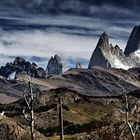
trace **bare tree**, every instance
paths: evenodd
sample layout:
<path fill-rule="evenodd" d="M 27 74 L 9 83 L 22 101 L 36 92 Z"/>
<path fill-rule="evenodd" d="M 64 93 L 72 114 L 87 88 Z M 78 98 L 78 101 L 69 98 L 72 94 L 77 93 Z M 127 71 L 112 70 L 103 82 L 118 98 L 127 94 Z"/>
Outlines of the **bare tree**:
<path fill-rule="evenodd" d="M 60 140 L 64 140 L 64 134 L 63 121 L 63 104 L 62 97 L 59 97 L 59 114 L 60 128 Z"/>
<path fill-rule="evenodd" d="M 34 114 L 34 104 L 33 106 L 34 97 L 32 85 L 32 77 L 29 76 L 25 70 L 21 67 L 20 67 L 23 71 L 25 75 L 26 75 L 28 80 L 29 91 L 30 92 L 26 93 L 23 94 L 24 98 L 25 101 L 28 109 L 29 114 L 27 113 L 25 109 L 23 109 L 23 114 L 25 118 L 30 125 L 31 140 L 34 140 L 35 135 L 34 132 L 34 125 L 36 117 L 35 119 Z M 16 67 L 18 67 L 17 65 Z"/>
<path fill-rule="evenodd" d="M 29 90 L 31 91 L 27 94 L 25 92 L 24 97 L 25 101 L 27 105 L 29 112 L 29 116 L 28 113 L 27 114 L 25 109 L 23 109 L 23 113 L 25 118 L 29 123 L 30 125 L 31 139 L 34 140 L 34 124 L 35 120 L 34 113 L 33 105 L 34 95 L 32 89 L 31 81 L 28 82 L 29 86 Z"/>
<path fill-rule="evenodd" d="M 135 103 L 135 112 L 134 109 L 131 113 L 131 110 L 133 108 L 128 107 L 131 106 L 128 104 L 130 104 L 128 100 L 128 96 L 127 95 L 126 90 L 122 85 L 118 83 L 118 85 L 122 90 L 123 93 L 125 97 L 125 120 L 128 127 L 132 136 L 132 139 L 135 140 L 136 140 L 136 133 L 137 133 L 139 128 L 139 124 L 140 114 L 139 115 L 140 112 L 139 105 Z M 130 119 L 130 114 L 132 114 L 134 116 L 135 115 L 136 116 L 136 120 L 134 120 Z"/>
<path fill-rule="evenodd" d="M 130 130 L 133 140 L 136 140 L 136 133 L 138 132 L 139 124 L 139 118 L 140 120 L 139 111 L 139 107 L 136 106 L 135 108 L 136 108 L 135 113 L 134 111 L 132 112 L 137 114 L 136 115 L 136 121 L 132 121 L 132 119 L 130 122 L 129 118 L 130 114 L 129 116 L 129 105 L 128 98 L 126 94 L 123 95 L 125 95 L 126 107 L 125 105 L 126 109 L 126 114 L 125 112 L 126 116 L 126 122 Z"/>
<path fill-rule="evenodd" d="M 25 118 L 30 125 L 31 139 L 32 140 L 34 140 L 35 135 L 34 134 L 34 123 L 36 118 L 34 116 L 34 109 L 33 104 L 34 96 L 32 86 L 32 82 L 31 84 L 32 80 L 32 76 L 31 78 L 23 68 L 18 66 L 14 66 L 16 68 L 18 68 L 22 69 L 23 72 L 26 76 L 28 80 L 29 92 L 30 93 L 24 93 L 23 96 L 27 106 L 29 114 L 27 112 L 24 108 L 23 110 L 23 114 Z M 19 82 L 18 83 L 11 85 L 5 89 L 8 89 L 15 86 L 19 85 L 23 85 L 21 84 L 23 83 Z M 1 121 L 3 117 L 5 112 L 3 110 L 1 114 L 0 112 L 0 119 Z M 6 73 L 5 75 L 11 70 L 9 69 Z"/>

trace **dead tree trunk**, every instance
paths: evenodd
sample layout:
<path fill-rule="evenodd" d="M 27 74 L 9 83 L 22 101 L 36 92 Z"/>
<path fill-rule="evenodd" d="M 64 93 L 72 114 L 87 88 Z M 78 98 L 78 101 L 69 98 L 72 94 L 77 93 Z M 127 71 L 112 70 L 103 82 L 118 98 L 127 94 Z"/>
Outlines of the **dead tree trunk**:
<path fill-rule="evenodd" d="M 131 119 L 131 122 L 129 116 L 130 118 L 129 114 L 130 115 L 129 111 L 132 109 L 129 109 L 129 103 L 128 98 L 126 93 L 127 93 L 125 88 L 120 84 L 119 83 L 118 81 L 117 85 L 121 87 L 119 88 L 121 88 L 123 93 L 125 97 L 125 120 L 128 127 L 132 136 L 132 139 L 135 140 L 136 140 L 136 133 L 138 132 L 139 126 L 139 121 L 140 117 L 139 112 L 140 112 L 138 108 L 135 113 L 136 113 L 136 120 L 134 120 L 132 121 Z M 120 78 L 121 80 L 121 77 Z"/>
<path fill-rule="evenodd" d="M 62 98 L 60 96 L 59 101 L 59 114 L 60 128 L 60 140 L 64 140 L 64 135 L 63 122 L 63 110 L 62 103 L 63 105 Z"/>
<path fill-rule="evenodd" d="M 139 126 L 139 112 L 135 112 L 137 113 L 136 116 L 137 117 L 136 121 L 137 121 L 135 126 L 130 122 L 129 121 L 129 107 L 128 98 L 126 94 L 125 94 L 126 108 L 126 122 L 130 130 L 132 137 L 133 140 L 136 140 L 136 134 L 138 130 Z"/>
<path fill-rule="evenodd" d="M 31 121 L 30 119 L 31 123 L 30 121 L 31 125 L 30 123 L 31 131 L 31 139 L 34 140 L 34 117 L 33 104 L 34 97 L 32 89 L 31 82 L 29 82 L 30 96 L 31 100 L 30 107 L 31 105 L 30 110 Z"/>
<path fill-rule="evenodd" d="M 27 115 L 27 114 L 24 109 L 23 112 L 23 113 L 27 121 L 29 122 L 30 126 L 31 140 L 34 140 L 34 123 L 35 119 L 34 114 L 33 105 L 34 95 L 33 94 L 31 82 L 30 81 L 28 82 L 29 86 L 30 93 L 25 95 L 24 93 L 24 98 L 28 107 L 29 111 L 29 114 L 31 115 Z"/>

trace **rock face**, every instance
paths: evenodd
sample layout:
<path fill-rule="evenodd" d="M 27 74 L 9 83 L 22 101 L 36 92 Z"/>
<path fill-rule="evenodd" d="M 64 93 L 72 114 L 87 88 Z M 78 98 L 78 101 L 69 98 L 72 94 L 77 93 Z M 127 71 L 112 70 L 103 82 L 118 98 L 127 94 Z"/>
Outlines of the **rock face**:
<path fill-rule="evenodd" d="M 140 26 L 135 26 L 131 34 L 124 53 L 122 49 L 120 49 L 118 45 L 114 46 L 111 44 L 109 44 L 109 39 L 108 35 L 104 32 L 101 36 L 94 51 L 90 60 L 89 65 L 88 67 L 91 68 L 95 66 L 100 66 L 106 68 L 112 67 L 117 68 L 127 69 L 135 67 L 140 67 Z"/>
<path fill-rule="evenodd" d="M 100 38 L 94 51 L 90 60 L 90 62 L 88 68 L 91 68 L 95 66 L 100 66 L 105 68 L 116 67 L 114 68 L 118 67 L 120 68 L 123 62 L 124 64 L 126 63 L 122 61 L 122 62 L 119 60 L 123 60 L 123 59 L 125 56 L 123 52 L 119 47 L 117 44 L 115 47 L 111 44 L 109 44 L 109 38 L 107 34 L 107 33 L 104 32 L 100 37 Z M 119 67 L 118 65 L 119 62 Z"/>
<path fill-rule="evenodd" d="M 34 63 L 31 64 L 30 62 L 25 60 L 25 59 L 18 57 L 16 58 L 15 59 L 13 63 L 12 62 L 8 63 L 4 66 L 3 65 L 0 69 L 0 75 L 1 75 L 7 78 L 14 72 L 16 72 L 16 75 L 20 74 L 24 74 L 25 75 L 26 73 L 31 76 L 33 77 L 40 78 L 45 78 L 46 76 L 46 72 L 43 68 L 39 67 Z"/>
<path fill-rule="evenodd" d="M 87 67 L 92 68 L 94 66 L 100 66 L 105 68 L 110 67 L 111 67 L 110 63 L 107 59 L 105 55 L 107 54 L 108 56 L 110 52 L 109 47 L 109 42 L 108 35 L 104 32 L 100 37 L 100 38 L 94 51 L 90 60 L 89 66 Z"/>
<path fill-rule="evenodd" d="M 127 43 L 127 45 L 124 52 L 127 56 L 128 55 L 133 52 L 138 50 L 139 48 L 140 50 L 140 24 L 139 26 L 135 26 L 131 34 Z"/>
<path fill-rule="evenodd" d="M 58 75 L 62 73 L 63 71 L 63 67 L 62 62 L 60 57 L 56 54 L 54 57 L 51 57 L 48 63 L 47 67 L 48 75 Z"/>

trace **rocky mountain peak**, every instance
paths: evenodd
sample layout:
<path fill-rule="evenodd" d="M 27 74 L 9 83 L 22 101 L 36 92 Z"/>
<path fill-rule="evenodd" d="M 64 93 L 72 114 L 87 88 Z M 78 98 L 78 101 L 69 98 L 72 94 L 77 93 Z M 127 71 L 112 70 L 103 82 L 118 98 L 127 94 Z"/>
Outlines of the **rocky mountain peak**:
<path fill-rule="evenodd" d="M 34 63 L 31 63 L 20 57 L 16 57 L 14 61 L 6 64 L 6 65 L 1 67 L 0 70 L 0 75 L 4 76 L 4 77 L 8 78 L 10 74 L 13 74 L 11 73 L 16 72 L 17 76 L 19 74 L 24 74 L 25 76 L 25 72 L 26 73 L 31 76 L 33 77 L 44 78 L 46 77 L 46 72 L 43 68 L 39 67 Z"/>
<path fill-rule="evenodd" d="M 109 45 L 109 38 L 106 32 L 104 32 L 100 37 L 96 47 L 94 51 L 90 60 L 89 65 L 88 67 L 91 68 L 95 66 L 99 66 L 104 68 L 108 68 L 112 67 L 115 68 L 119 68 L 128 69 L 134 66 L 135 64 L 136 66 L 136 62 L 133 63 L 131 60 L 131 58 L 126 56 L 125 55 L 122 49 L 117 45 L 114 46 L 110 43 Z"/>
<path fill-rule="evenodd" d="M 122 49 L 119 49 L 121 48 L 117 45 L 114 46 L 116 47 L 111 46 L 110 48 L 112 55 L 114 55 L 118 57 L 122 56 L 121 57 L 123 56 L 124 58 L 125 56 Z"/>
<path fill-rule="evenodd" d="M 110 57 L 111 54 L 110 51 L 109 38 L 106 32 L 103 32 L 103 33 L 100 37 L 96 47 L 91 57 L 90 62 L 88 68 L 91 68 L 95 66 L 100 66 L 106 68 L 111 66 L 110 63 L 106 57 Z"/>
<path fill-rule="evenodd" d="M 20 57 L 16 57 L 14 61 L 14 64 L 17 65 L 21 64 L 26 63 L 26 60 Z"/>
<path fill-rule="evenodd" d="M 123 51 L 118 45 L 114 46 L 111 43 L 109 46 L 109 38 L 106 32 L 103 33 L 100 37 L 96 47 L 94 51 L 90 60 L 89 67 L 90 68 L 95 67 L 93 66 L 98 66 L 106 68 L 110 68 L 109 67 L 127 69 L 135 67 L 140 67 L 140 24 L 139 26 L 135 26 L 132 31 L 128 41 L 124 53 Z"/>
<path fill-rule="evenodd" d="M 109 38 L 106 32 L 103 32 L 99 39 L 97 46 L 105 51 L 109 51 Z"/>
<path fill-rule="evenodd" d="M 57 74 L 55 75 L 57 75 L 62 73 L 63 71 L 63 67 L 62 62 L 60 57 L 56 54 L 54 57 L 52 56 L 49 61 L 48 64 L 47 68 L 48 74 L 49 75 Z"/>
<path fill-rule="evenodd" d="M 124 52 L 126 56 L 127 55 L 128 55 L 133 52 L 138 50 L 139 48 L 140 50 L 140 24 L 139 26 L 135 26 L 132 31 L 130 35 L 129 39 L 127 43 L 127 45 Z"/>
<path fill-rule="evenodd" d="M 60 63 L 62 63 L 61 60 L 61 59 L 58 55 L 57 53 L 54 57 L 54 61 L 55 60 Z"/>

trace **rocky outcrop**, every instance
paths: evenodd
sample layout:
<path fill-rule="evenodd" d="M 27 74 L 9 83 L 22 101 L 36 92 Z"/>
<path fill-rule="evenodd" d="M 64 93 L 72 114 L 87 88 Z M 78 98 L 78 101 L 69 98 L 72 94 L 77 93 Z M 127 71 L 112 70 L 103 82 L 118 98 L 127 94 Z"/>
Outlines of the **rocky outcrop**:
<path fill-rule="evenodd" d="M 62 62 L 60 57 L 56 54 L 54 57 L 51 57 L 48 63 L 47 67 L 48 75 L 58 75 L 62 73 L 63 71 L 63 67 Z"/>
<path fill-rule="evenodd" d="M 124 57 L 125 57 L 125 56 L 122 49 L 121 50 L 117 44 L 115 47 L 111 44 L 110 45 L 110 50 L 113 56 L 114 55 L 118 57 L 121 57 L 119 56 Z"/>
<path fill-rule="evenodd" d="M 15 58 L 14 62 L 7 63 L 6 65 L 1 67 L 0 70 L 0 75 L 1 75 L 7 78 L 14 72 L 16 72 L 16 75 L 21 74 L 25 74 L 23 75 L 27 74 L 33 77 L 40 78 L 45 78 L 46 76 L 46 72 L 43 68 L 39 67 L 34 63 L 31 64 L 30 62 L 25 60 L 25 59 L 18 57 L 16 58 Z"/>
<path fill-rule="evenodd" d="M 30 130 L 29 126 L 24 125 L 16 121 L 15 119 L 9 118 L 5 116 L 4 115 L 4 119 L 0 122 L 0 139 L 3 140 L 27 140 L 27 139 L 29 140 L 31 136 L 30 135 Z M 42 134 L 37 131 L 35 131 L 35 140 L 46 140 L 46 137 Z"/>
<path fill-rule="evenodd" d="M 140 50 L 140 24 L 139 26 L 135 26 L 132 32 L 131 33 L 131 34 L 127 43 L 127 45 L 124 52 L 127 56 L 128 55 L 133 52 L 138 50 L 139 48 Z"/>

